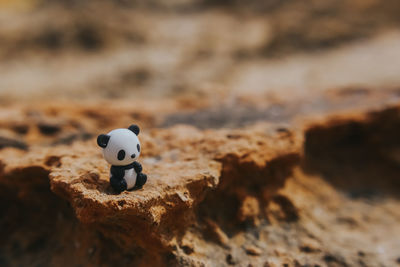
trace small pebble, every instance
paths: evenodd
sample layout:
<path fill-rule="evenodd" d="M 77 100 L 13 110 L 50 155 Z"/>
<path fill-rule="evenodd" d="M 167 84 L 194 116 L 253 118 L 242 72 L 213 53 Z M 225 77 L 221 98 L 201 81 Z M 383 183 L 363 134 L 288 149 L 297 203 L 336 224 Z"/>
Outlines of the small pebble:
<path fill-rule="evenodd" d="M 226 260 L 227 264 L 231 265 L 235 265 L 236 263 L 236 261 L 231 254 L 229 254 L 226 256 Z"/>
<path fill-rule="evenodd" d="M 246 251 L 246 252 L 248 255 L 257 256 L 261 254 L 262 252 L 260 248 L 253 246 L 249 246 L 245 249 Z"/>

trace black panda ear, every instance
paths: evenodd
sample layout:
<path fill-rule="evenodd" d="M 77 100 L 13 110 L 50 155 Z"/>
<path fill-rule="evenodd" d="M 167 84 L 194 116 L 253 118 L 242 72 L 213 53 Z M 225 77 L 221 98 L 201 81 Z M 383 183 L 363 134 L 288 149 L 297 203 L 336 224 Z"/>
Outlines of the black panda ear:
<path fill-rule="evenodd" d="M 140 130 L 139 126 L 138 126 L 134 124 L 130 126 L 127 128 L 137 135 L 139 134 Z"/>
<path fill-rule="evenodd" d="M 97 143 L 100 147 L 105 148 L 107 145 L 110 139 L 110 136 L 109 135 L 101 134 L 97 137 Z"/>

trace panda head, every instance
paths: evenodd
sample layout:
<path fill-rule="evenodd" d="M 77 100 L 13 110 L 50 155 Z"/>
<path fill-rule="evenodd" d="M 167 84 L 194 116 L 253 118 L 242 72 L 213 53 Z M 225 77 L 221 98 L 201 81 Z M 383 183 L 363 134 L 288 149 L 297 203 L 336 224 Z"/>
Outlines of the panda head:
<path fill-rule="evenodd" d="M 112 165 L 118 166 L 122 166 L 131 164 L 139 157 L 141 149 L 140 144 L 138 137 L 140 130 L 137 125 L 132 125 L 127 129 L 117 129 L 113 130 L 107 134 L 100 134 L 97 139 L 97 144 L 103 148 L 103 154 L 106 161 Z"/>

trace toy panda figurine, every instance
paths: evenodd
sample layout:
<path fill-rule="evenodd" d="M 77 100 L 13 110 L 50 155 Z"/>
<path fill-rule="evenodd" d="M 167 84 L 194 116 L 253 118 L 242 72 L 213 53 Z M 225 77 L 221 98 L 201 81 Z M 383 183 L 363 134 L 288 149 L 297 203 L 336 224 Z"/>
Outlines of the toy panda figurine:
<path fill-rule="evenodd" d="M 125 190 L 134 189 L 140 189 L 147 182 L 147 175 L 142 172 L 142 167 L 140 163 L 136 161 L 140 154 L 141 149 L 138 137 L 140 130 L 137 125 L 132 125 L 127 129 L 117 129 L 113 130 L 107 134 L 100 134 L 97 139 L 97 144 L 103 148 L 103 154 L 106 161 L 112 165 L 110 171 L 110 184 L 115 191 L 119 193 Z"/>

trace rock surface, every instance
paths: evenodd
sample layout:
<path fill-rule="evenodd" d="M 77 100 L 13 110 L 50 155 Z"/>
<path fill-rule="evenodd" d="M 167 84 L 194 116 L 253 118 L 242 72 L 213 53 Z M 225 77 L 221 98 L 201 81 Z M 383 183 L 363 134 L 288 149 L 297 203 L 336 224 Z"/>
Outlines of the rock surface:
<path fill-rule="evenodd" d="M 397 90 L 333 90 L 312 98 L 262 103 L 257 95 L 242 97 L 233 104 L 215 105 L 211 97 L 205 97 L 201 105 L 187 107 L 178 100 L 144 105 L 149 109 L 138 108 L 121 100 L 103 104 L 87 103 L 75 106 L 47 103 L 30 107 L 15 105 L 0 109 L 1 140 L 0 155 L 0 210 L 3 215 L 0 221 L 0 265 L 80 265 L 97 266 L 114 264 L 124 266 L 229 266 L 395 266 L 399 260 L 400 208 L 399 196 L 400 150 L 400 110 Z M 96 135 L 114 128 L 130 125 L 132 121 L 141 125 L 142 156 L 140 160 L 149 178 L 143 189 L 115 194 L 108 183 L 109 168 L 95 142 Z"/>

